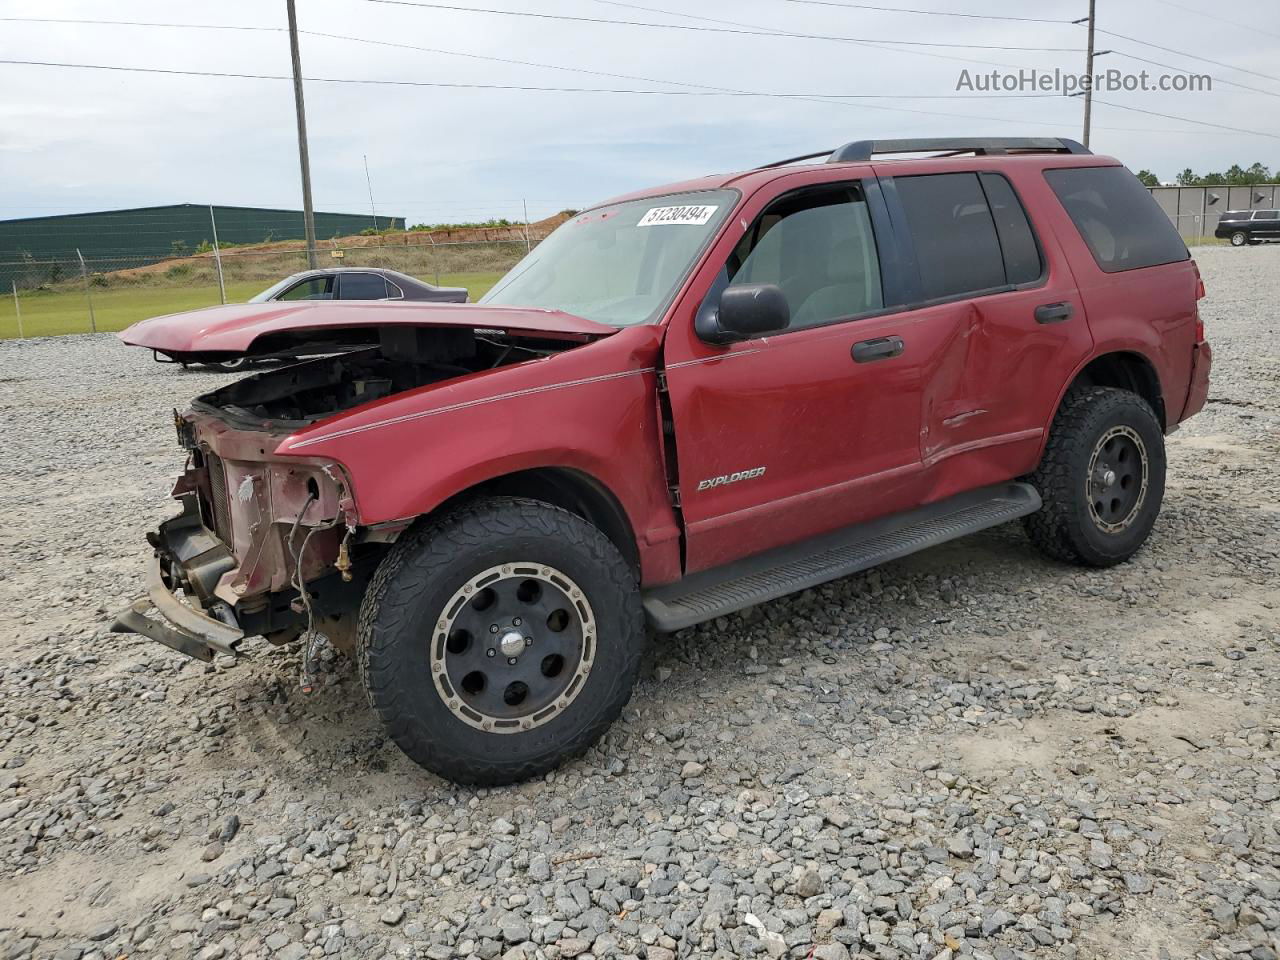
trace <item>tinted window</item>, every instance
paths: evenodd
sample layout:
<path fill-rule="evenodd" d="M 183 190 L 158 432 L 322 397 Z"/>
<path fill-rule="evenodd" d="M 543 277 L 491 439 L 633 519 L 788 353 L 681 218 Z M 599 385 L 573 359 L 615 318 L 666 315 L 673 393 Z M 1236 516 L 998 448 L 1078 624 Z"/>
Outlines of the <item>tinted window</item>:
<path fill-rule="evenodd" d="M 1042 274 L 1042 260 L 1036 240 L 1025 212 L 1008 180 L 1000 175 L 983 173 L 981 179 L 995 224 L 1005 264 L 1006 279 L 1011 285 L 1036 281 Z"/>
<path fill-rule="evenodd" d="M 1006 284 L 1004 263 L 994 221 L 976 172 L 894 178 L 895 184 L 915 246 L 925 299 L 943 298 L 1000 287 Z"/>
<path fill-rule="evenodd" d="M 1123 166 L 1046 170 L 1045 176 L 1089 248 L 1100 269 L 1109 273 L 1141 268 L 1189 259 L 1189 252 L 1169 219 L 1145 187 Z"/>
<path fill-rule="evenodd" d="M 374 300 L 383 299 L 388 296 L 386 281 L 381 275 L 361 273 L 342 274 L 340 286 L 340 300 Z"/>
<path fill-rule="evenodd" d="M 765 211 L 743 238 L 727 263 L 730 284 L 767 283 L 780 286 L 791 309 L 791 329 L 809 327 L 875 310 L 883 306 L 878 256 L 867 207 L 860 189 L 844 186 L 833 190 L 808 191 L 780 199 Z"/>
<path fill-rule="evenodd" d="M 281 300 L 325 300 L 332 298 L 333 276 L 322 276 L 306 280 L 288 289 L 277 298 Z"/>
<path fill-rule="evenodd" d="M 1266 211 L 1257 211 L 1255 215 L 1255 219 L 1260 220 L 1269 220 L 1280 219 L 1280 211 L 1270 210 Z"/>

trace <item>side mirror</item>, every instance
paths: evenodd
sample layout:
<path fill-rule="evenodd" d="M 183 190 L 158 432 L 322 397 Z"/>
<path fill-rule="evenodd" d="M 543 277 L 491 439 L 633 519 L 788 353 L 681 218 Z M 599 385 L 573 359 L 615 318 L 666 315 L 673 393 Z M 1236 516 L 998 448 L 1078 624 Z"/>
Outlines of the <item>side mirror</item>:
<path fill-rule="evenodd" d="M 706 342 L 714 344 L 727 344 L 763 334 L 787 329 L 790 322 L 790 307 L 782 290 L 775 284 L 745 284 L 726 287 L 720 297 L 717 310 L 703 310 L 695 320 L 695 333 Z"/>

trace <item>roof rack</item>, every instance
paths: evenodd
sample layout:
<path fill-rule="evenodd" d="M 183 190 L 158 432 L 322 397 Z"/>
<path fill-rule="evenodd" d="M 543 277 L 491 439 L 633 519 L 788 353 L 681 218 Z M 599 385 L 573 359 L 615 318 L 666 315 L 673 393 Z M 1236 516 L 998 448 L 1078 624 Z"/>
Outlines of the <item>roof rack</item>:
<path fill-rule="evenodd" d="M 1062 138 L 960 138 L 866 140 L 849 142 L 831 152 L 828 163 L 865 162 L 880 154 L 940 152 L 944 155 L 1004 155 L 1012 153 L 1042 153 L 1091 154 L 1090 150 L 1074 140 Z"/>

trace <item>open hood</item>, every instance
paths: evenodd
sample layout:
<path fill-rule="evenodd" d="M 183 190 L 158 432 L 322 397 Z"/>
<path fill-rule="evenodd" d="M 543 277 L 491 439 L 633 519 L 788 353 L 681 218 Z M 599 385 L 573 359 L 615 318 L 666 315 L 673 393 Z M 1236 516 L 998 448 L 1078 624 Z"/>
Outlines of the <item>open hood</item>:
<path fill-rule="evenodd" d="M 415 328 L 482 330 L 551 339 L 584 341 L 616 333 L 616 328 L 558 311 L 528 308 L 406 302 L 330 302 L 233 304 L 156 317 L 136 323 L 118 335 L 125 344 L 149 348 L 177 359 L 199 356 L 267 356 L 305 345 L 316 348 L 377 341 L 379 330 Z"/>

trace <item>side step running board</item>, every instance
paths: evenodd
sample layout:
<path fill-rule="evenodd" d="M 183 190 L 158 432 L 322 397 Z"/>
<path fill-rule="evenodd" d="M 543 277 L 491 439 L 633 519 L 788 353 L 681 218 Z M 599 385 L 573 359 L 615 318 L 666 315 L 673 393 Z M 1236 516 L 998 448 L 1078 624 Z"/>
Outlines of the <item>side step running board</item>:
<path fill-rule="evenodd" d="M 884 562 L 1036 512 L 1042 504 L 1038 492 L 1026 483 L 1005 483 L 972 491 L 904 513 L 881 518 L 797 544 L 774 550 L 644 592 L 643 604 L 649 624 L 660 632 L 671 632 L 873 567 Z"/>

